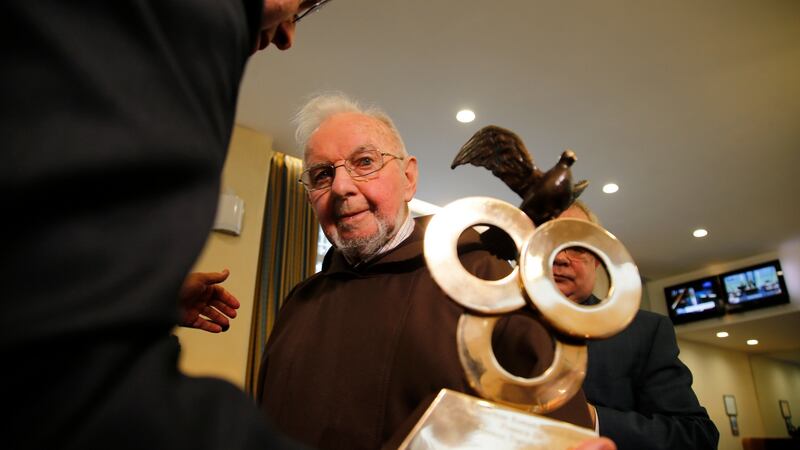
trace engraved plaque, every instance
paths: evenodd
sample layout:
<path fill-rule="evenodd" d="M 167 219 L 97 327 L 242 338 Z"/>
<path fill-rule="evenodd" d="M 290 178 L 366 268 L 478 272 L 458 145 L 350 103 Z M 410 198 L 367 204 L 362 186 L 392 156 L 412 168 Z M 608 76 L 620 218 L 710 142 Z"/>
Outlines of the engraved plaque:
<path fill-rule="evenodd" d="M 485 449 L 500 450 L 566 449 L 574 446 L 583 441 L 598 436 L 593 430 L 517 410 L 451 390 L 442 389 L 431 405 L 399 448 L 406 450 Z"/>

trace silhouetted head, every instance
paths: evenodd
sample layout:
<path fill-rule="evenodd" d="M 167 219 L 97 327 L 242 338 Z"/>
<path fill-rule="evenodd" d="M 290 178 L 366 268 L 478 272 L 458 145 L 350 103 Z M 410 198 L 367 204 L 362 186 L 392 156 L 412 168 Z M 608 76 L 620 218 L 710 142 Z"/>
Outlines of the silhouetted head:
<path fill-rule="evenodd" d="M 319 9 L 329 1 L 315 0 L 264 0 L 262 18 L 255 45 L 254 52 L 265 48 L 271 43 L 281 50 L 287 50 L 292 46 L 296 24 L 300 18 Z"/>

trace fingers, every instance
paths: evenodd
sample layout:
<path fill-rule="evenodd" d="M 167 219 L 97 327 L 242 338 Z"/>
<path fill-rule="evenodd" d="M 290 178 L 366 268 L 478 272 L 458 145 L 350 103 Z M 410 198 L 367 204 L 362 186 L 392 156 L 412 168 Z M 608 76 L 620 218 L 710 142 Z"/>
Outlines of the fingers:
<path fill-rule="evenodd" d="M 212 333 L 218 333 L 226 331 L 229 329 L 229 322 L 227 318 L 211 308 L 207 307 L 207 310 L 203 312 L 203 315 L 198 315 L 195 320 L 186 326 Z"/>
<path fill-rule="evenodd" d="M 238 315 L 236 311 L 240 306 L 238 299 L 218 284 L 226 280 L 231 272 L 227 268 L 220 272 L 195 272 L 190 274 L 184 283 L 179 298 L 180 304 L 184 309 L 185 318 L 179 323 L 183 326 L 187 326 L 213 333 L 217 333 L 228 330 L 230 326 L 229 318 L 234 318 Z"/>
<path fill-rule="evenodd" d="M 198 275 L 202 276 L 204 282 L 209 285 L 214 284 L 220 283 L 226 280 L 230 273 L 227 268 L 219 272 L 212 272 L 198 273 Z"/>
<path fill-rule="evenodd" d="M 215 308 L 210 306 L 205 306 L 201 314 L 213 322 L 221 325 L 222 326 L 227 327 L 229 324 L 228 316 Z M 233 317 L 235 317 L 235 313 L 234 311 Z"/>
<path fill-rule="evenodd" d="M 230 318 L 234 318 L 237 316 L 237 312 L 235 308 L 238 308 L 238 304 L 234 307 L 215 299 L 209 302 L 207 306 L 209 306 L 225 315 Z"/>
<path fill-rule="evenodd" d="M 230 273 L 227 268 L 220 272 L 193 272 L 187 275 L 179 291 L 179 300 L 182 302 L 195 302 L 195 297 L 202 296 L 208 287 L 222 282 L 227 279 Z"/>
<path fill-rule="evenodd" d="M 603 437 L 599 437 L 597 438 L 589 439 L 582 442 L 574 450 L 616 450 L 617 448 L 614 442 L 607 438 Z"/>
<path fill-rule="evenodd" d="M 240 307 L 240 303 L 237 298 L 228 291 L 221 286 L 217 285 L 213 285 L 213 290 L 211 294 L 209 303 L 215 301 L 233 309 L 237 309 Z"/>
<path fill-rule="evenodd" d="M 214 333 L 219 333 L 223 331 L 227 330 L 227 327 L 224 328 L 218 324 L 215 323 L 201 317 L 199 317 L 197 321 L 193 324 L 193 328 L 199 329 L 207 332 Z"/>

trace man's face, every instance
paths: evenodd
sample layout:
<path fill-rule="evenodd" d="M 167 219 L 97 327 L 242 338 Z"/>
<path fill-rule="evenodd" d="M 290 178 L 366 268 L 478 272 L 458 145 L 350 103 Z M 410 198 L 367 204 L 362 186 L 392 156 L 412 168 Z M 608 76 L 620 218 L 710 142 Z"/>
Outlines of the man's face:
<path fill-rule="evenodd" d="M 293 41 L 295 29 L 295 25 L 293 21 L 294 16 L 315 4 L 317 0 L 264 0 L 264 7 L 262 17 L 261 26 L 254 51 L 262 50 L 272 43 L 281 50 L 285 50 L 291 47 Z"/>
<path fill-rule="evenodd" d="M 599 262 L 591 252 L 567 251 L 561 251 L 556 256 L 553 266 L 554 281 L 561 292 L 573 301 L 580 303 L 590 296 L 595 285 L 596 271 Z M 588 216 L 579 208 L 573 206 L 562 213 L 558 218 L 575 218 L 589 220 Z"/>
<path fill-rule="evenodd" d="M 417 170 L 416 159 L 409 155 L 402 160 L 384 155 L 385 166 L 381 169 L 361 180 L 354 180 L 344 167 L 336 167 L 331 188 L 308 192 L 308 197 L 326 236 L 339 248 L 356 248 L 355 254 L 363 258 L 370 255 L 359 250 L 366 248 L 376 250 L 393 235 L 400 221 L 405 218 L 406 203 L 412 199 L 416 189 Z M 402 156 L 398 144 L 383 123 L 373 118 L 355 113 L 339 113 L 325 120 L 311 136 L 306 152 L 305 163 L 307 167 L 322 163 L 341 164 L 360 148 L 371 146 L 382 152 Z"/>

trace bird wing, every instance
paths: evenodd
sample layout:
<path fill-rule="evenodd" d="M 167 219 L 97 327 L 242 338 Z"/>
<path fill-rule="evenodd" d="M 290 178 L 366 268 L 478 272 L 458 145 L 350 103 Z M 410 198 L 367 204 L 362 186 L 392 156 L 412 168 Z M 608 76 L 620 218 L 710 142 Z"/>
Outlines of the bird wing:
<path fill-rule="evenodd" d="M 487 168 L 521 197 L 525 199 L 525 193 L 532 183 L 541 177 L 541 172 L 536 168 L 530 155 L 519 136 L 509 130 L 496 126 L 487 126 L 475 133 L 462 147 L 451 165 L 451 169 L 463 164 L 470 164 Z"/>
<path fill-rule="evenodd" d="M 588 186 L 589 184 L 588 180 L 582 180 L 573 185 L 572 199 L 570 203 L 571 204 L 576 200 Z"/>

